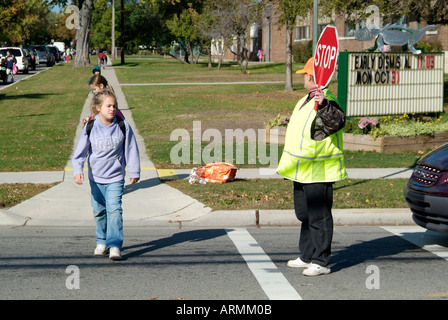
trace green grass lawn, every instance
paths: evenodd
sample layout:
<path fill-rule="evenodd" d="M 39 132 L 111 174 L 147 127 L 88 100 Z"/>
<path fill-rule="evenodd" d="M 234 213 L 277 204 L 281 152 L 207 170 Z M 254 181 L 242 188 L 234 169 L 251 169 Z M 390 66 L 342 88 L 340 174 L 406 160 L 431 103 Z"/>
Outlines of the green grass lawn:
<path fill-rule="evenodd" d="M 281 179 L 269 180 L 244 180 L 238 179 L 233 182 L 222 184 L 189 184 L 187 180 L 174 180 L 164 182 L 187 194 L 215 210 L 275 209 L 293 209 L 293 182 Z M 407 179 L 385 179 L 365 180 L 347 179 L 334 184 L 334 195 L 333 208 L 341 209 L 352 208 L 403 208 L 408 206 L 403 196 L 403 192 Z"/>
<path fill-rule="evenodd" d="M 91 75 L 91 68 L 72 68 L 70 64 L 61 64 L 37 75 L 29 78 L 0 91 L 0 110 L 3 120 L 0 129 L 0 171 L 4 172 L 19 171 L 44 171 L 63 170 L 72 152 L 75 133 L 80 119 L 80 114 L 89 90 L 86 82 Z"/>
<path fill-rule="evenodd" d="M 9 208 L 18 204 L 52 187 L 57 184 L 43 184 L 21 183 L 17 183 L 13 184 L 0 184 L 0 209 L 4 209 Z"/>
<path fill-rule="evenodd" d="M 204 137 L 204 131 L 208 130 L 220 134 L 212 136 L 225 140 L 227 128 L 231 133 L 240 128 L 243 132 L 256 132 L 258 141 L 258 129 L 265 129 L 268 122 L 279 114 L 283 116 L 289 116 L 297 101 L 306 93 L 303 87 L 303 76 L 294 75 L 295 92 L 285 92 L 283 84 L 258 84 L 257 81 L 284 81 L 284 64 L 258 64 L 249 68 L 251 74 L 243 75 L 236 66 L 224 65 L 222 70 L 207 68 L 206 64 L 192 65 L 185 65 L 172 59 L 155 58 L 139 59 L 127 57 L 125 66 L 118 65 L 116 71 L 120 83 L 186 83 L 185 85 L 167 86 L 126 86 L 122 87 L 140 133 L 144 138 L 148 154 L 157 168 L 190 168 L 198 163 L 193 162 L 193 143 L 190 141 L 190 160 L 183 164 L 173 164 L 170 157 L 170 152 L 179 142 L 180 138 L 175 137 L 170 142 L 170 135 L 176 129 L 188 131 L 188 137 L 192 140 L 194 123 L 198 121 L 201 131 L 200 137 Z M 405 152 L 398 154 L 382 154 L 371 152 L 354 152 L 346 151 L 346 166 L 351 167 L 412 167 L 421 155 L 417 152 Z M 249 151 L 248 143 L 244 144 L 244 161 L 236 162 L 236 144 L 233 148 L 234 153 L 232 159 L 227 159 L 240 167 L 263 166 L 257 158 L 254 165 L 248 155 Z M 245 84 L 217 86 L 209 83 L 231 81 L 255 82 L 251 84 Z M 201 152 L 210 145 L 209 140 L 202 139 Z M 333 92 L 337 92 L 337 82 L 332 82 L 330 87 Z M 222 156 L 220 160 L 224 160 L 225 151 L 223 141 L 221 151 Z M 280 158 L 283 148 L 281 144 L 276 152 Z M 201 81 L 204 85 L 198 85 Z M 260 154 L 257 150 L 256 155 Z"/>

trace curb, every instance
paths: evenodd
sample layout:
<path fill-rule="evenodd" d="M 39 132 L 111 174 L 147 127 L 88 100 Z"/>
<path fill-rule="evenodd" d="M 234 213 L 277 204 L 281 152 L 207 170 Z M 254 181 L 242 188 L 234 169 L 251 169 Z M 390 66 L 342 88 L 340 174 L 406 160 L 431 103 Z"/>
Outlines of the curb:
<path fill-rule="evenodd" d="M 124 215 L 124 227 L 211 227 L 215 228 L 238 227 L 291 227 L 300 226 L 300 221 L 298 221 L 293 210 L 217 210 L 191 220 L 168 220 L 158 217 L 152 219 L 138 220 L 128 219 Z M 335 226 L 370 226 L 393 225 L 413 225 L 415 224 L 412 218 L 412 213 L 409 208 L 402 208 L 400 209 L 333 209 L 333 218 Z M 95 224 L 93 218 L 90 220 L 83 219 L 77 220 L 72 219 L 68 220 L 48 219 L 33 219 L 16 214 L 12 211 L 4 209 L 0 211 L 0 226 L 38 226 L 71 227 L 90 226 L 94 227 Z"/>

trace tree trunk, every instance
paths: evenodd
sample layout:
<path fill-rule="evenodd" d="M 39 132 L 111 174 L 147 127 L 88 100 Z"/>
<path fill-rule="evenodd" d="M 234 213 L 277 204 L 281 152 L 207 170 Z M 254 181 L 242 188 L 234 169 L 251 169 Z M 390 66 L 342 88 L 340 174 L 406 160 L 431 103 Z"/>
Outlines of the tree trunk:
<path fill-rule="evenodd" d="M 93 8 L 93 0 L 86 0 L 84 1 L 80 1 L 81 8 L 79 12 L 80 16 L 80 26 L 76 34 L 76 53 L 74 67 L 84 67 L 91 66 L 89 55 L 89 43 L 90 27 L 91 19 Z"/>
<path fill-rule="evenodd" d="M 289 28 L 289 23 L 286 23 L 286 72 L 285 87 L 285 91 L 293 91 L 292 76 L 292 31 L 290 27 Z"/>
<path fill-rule="evenodd" d="M 210 47 L 206 47 L 206 50 L 208 58 L 208 68 L 212 68 L 212 64 L 211 49 Z"/>
<path fill-rule="evenodd" d="M 124 9 L 124 0 L 121 0 L 121 15 L 120 19 L 121 33 L 121 38 L 120 42 L 121 46 L 121 64 L 125 64 L 125 32 Z"/>

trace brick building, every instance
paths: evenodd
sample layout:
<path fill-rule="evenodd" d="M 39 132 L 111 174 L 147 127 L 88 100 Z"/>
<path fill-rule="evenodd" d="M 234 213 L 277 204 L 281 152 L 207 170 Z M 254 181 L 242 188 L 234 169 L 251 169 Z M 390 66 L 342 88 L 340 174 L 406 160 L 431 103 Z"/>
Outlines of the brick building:
<path fill-rule="evenodd" d="M 278 18 L 275 13 L 275 8 L 269 5 L 266 9 L 261 22 L 256 26 L 252 27 L 248 37 L 248 47 L 251 53 L 251 60 L 257 61 L 257 49 L 262 49 L 264 55 L 263 60 L 267 62 L 275 62 L 280 63 L 285 62 L 286 30 L 284 26 L 281 28 L 278 27 Z M 355 38 L 350 31 L 364 27 L 367 21 L 362 21 L 356 25 L 351 25 L 346 22 L 344 17 L 336 14 L 332 18 L 319 19 L 318 24 L 318 33 L 319 35 L 326 25 L 331 24 L 335 25 L 338 31 L 340 51 L 363 51 L 374 46 L 374 40 L 370 41 L 360 41 Z M 293 33 L 293 43 L 312 41 L 313 31 L 313 12 L 311 11 L 307 18 L 298 18 Z M 421 41 L 428 42 L 436 41 L 441 43 L 445 52 L 445 72 L 448 72 L 448 25 L 437 25 L 436 29 L 427 32 Z M 424 26 L 416 21 L 407 21 L 406 17 L 396 23 L 403 23 L 414 29 L 418 29 Z M 228 51 L 225 56 L 225 60 L 236 60 L 236 56 Z M 381 27 L 383 26 L 382 20 L 376 19 L 375 24 Z M 234 52 L 238 49 L 234 47 Z"/>

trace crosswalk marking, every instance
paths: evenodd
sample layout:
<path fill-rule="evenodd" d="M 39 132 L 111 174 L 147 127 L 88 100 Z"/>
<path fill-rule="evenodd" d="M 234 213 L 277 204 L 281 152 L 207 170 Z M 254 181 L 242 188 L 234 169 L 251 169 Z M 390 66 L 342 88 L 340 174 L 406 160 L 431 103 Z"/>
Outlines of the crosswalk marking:
<path fill-rule="evenodd" d="M 229 237 L 233 242 L 264 291 L 270 300 L 303 300 L 297 292 L 278 269 L 269 257 L 250 234 L 246 229 L 225 229 Z"/>
<path fill-rule="evenodd" d="M 383 229 L 392 233 L 420 247 L 425 250 L 430 252 L 448 261 L 448 249 L 447 247 L 436 244 L 439 240 L 446 243 L 446 235 L 431 231 L 425 229 L 418 226 L 384 226 Z"/>

